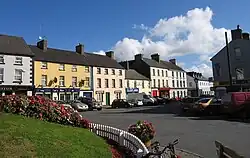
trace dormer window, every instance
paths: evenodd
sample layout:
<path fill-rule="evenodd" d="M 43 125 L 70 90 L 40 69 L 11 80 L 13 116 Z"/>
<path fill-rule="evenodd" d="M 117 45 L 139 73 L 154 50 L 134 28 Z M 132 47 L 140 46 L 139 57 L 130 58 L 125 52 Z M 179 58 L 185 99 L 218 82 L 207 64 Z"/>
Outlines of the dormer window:
<path fill-rule="evenodd" d="M 62 71 L 66 70 L 65 69 L 65 64 L 60 64 L 59 66 L 59 70 Z"/>
<path fill-rule="evenodd" d="M 22 65 L 22 57 L 16 57 L 15 60 L 15 65 Z"/>

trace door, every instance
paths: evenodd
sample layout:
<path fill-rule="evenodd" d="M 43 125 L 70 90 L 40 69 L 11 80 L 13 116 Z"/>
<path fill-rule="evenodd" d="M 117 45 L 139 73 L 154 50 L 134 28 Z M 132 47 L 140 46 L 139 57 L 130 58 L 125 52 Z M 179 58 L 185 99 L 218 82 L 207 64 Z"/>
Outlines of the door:
<path fill-rule="evenodd" d="M 106 105 L 110 105 L 110 92 L 106 92 Z"/>

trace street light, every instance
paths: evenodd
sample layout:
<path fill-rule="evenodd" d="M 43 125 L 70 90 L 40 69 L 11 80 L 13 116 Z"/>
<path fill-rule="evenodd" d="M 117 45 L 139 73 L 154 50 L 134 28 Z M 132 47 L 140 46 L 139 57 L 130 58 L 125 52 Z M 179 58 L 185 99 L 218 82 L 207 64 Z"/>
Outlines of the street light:
<path fill-rule="evenodd" d="M 196 94 L 198 98 L 199 95 L 198 82 L 198 78 L 196 77 L 195 76 L 194 81 L 196 84 Z"/>

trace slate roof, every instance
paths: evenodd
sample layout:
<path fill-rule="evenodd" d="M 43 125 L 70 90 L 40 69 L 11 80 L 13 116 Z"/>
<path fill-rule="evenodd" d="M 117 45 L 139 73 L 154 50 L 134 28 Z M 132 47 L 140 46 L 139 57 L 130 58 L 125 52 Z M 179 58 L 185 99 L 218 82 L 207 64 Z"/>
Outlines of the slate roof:
<path fill-rule="evenodd" d="M 155 67 L 160 68 L 168 69 L 165 64 L 164 64 L 160 61 L 159 63 L 156 61 L 152 59 L 144 58 L 141 59 L 145 62 L 145 63 L 151 67 Z"/>
<path fill-rule="evenodd" d="M 82 65 L 100 67 L 111 68 L 124 69 L 116 60 L 112 59 L 109 57 L 102 55 L 94 54 L 90 53 L 86 53 L 86 52 L 82 55 L 77 53 L 73 51 L 63 50 L 59 49 L 47 48 L 47 51 L 44 51 L 36 46 L 32 45 L 30 45 L 31 50 L 35 53 L 35 55 L 34 60 L 51 62 L 60 63 L 71 64 Z"/>
<path fill-rule="evenodd" d="M 169 69 L 181 71 L 184 71 L 182 68 L 177 65 L 167 61 L 161 61 L 162 63 L 163 64 Z"/>
<path fill-rule="evenodd" d="M 129 69 L 125 71 L 125 79 L 136 80 L 150 80 L 150 79 L 137 72 L 137 71 L 133 69 Z"/>
<path fill-rule="evenodd" d="M 22 37 L 13 36 L 5 35 L 0 34 L 0 53 L 4 54 L 15 55 L 27 56 L 31 56 L 35 55 L 33 53 L 25 41 Z"/>

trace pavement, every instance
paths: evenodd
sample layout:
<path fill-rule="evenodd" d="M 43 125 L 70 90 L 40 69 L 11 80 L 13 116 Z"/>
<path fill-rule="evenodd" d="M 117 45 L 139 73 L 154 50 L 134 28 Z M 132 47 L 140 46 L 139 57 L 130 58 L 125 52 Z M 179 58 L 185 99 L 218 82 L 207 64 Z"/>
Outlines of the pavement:
<path fill-rule="evenodd" d="M 188 117 L 177 115 L 179 112 L 179 106 L 176 102 L 171 104 L 156 106 L 144 107 L 140 107 L 125 109 L 104 109 L 101 111 L 90 111 L 82 113 L 82 116 L 96 123 L 108 125 L 122 129 L 126 131 L 129 125 L 137 122 L 137 120 L 146 120 L 152 122 L 156 129 L 156 135 L 155 140 L 159 141 L 163 145 L 167 145 L 167 143 L 175 139 L 179 138 L 179 143 L 177 147 L 196 153 L 203 156 L 207 158 L 212 158 L 216 157 L 216 151 L 214 141 L 217 140 L 221 142 L 232 149 L 246 157 L 250 157 L 249 147 L 250 145 L 250 141 L 249 137 L 250 131 L 250 123 L 245 123 L 225 120 L 220 117 Z"/>

